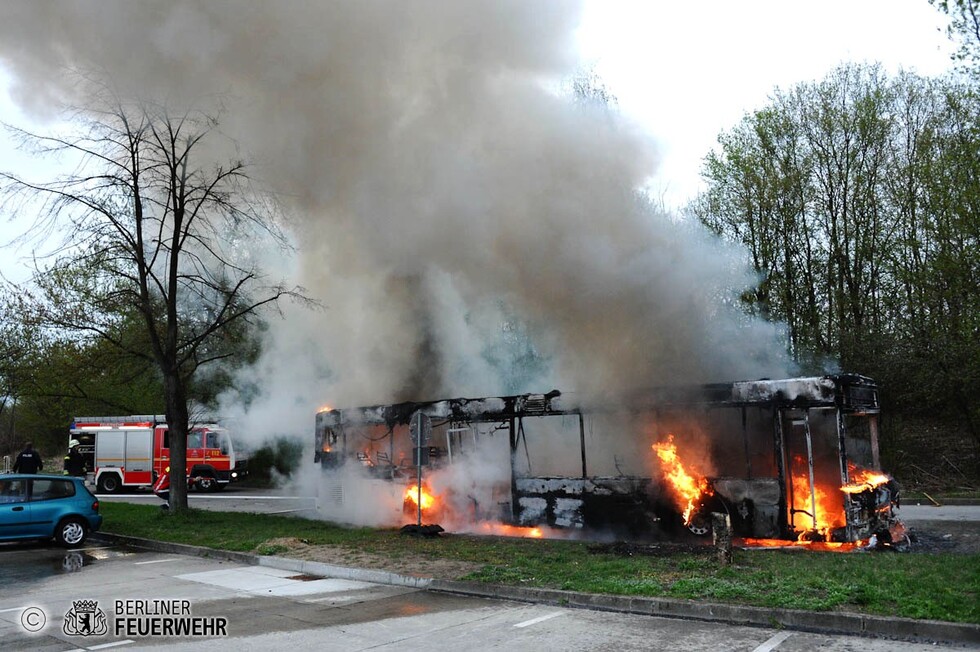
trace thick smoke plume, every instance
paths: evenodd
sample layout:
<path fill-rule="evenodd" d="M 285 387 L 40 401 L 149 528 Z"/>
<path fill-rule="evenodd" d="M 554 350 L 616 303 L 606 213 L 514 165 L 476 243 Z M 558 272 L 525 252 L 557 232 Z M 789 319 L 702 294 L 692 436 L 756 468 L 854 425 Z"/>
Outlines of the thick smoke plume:
<path fill-rule="evenodd" d="M 280 264 L 326 308 L 318 312 L 293 309 L 271 329 L 268 353 L 251 378 L 265 392 L 254 410 L 263 427 L 309 432 L 317 405 L 345 406 L 439 397 L 572 389 L 582 393 L 611 395 L 646 386 L 784 374 L 775 329 L 740 315 L 733 298 L 753 281 L 737 251 L 726 248 L 696 227 L 655 213 L 637 192 L 656 169 L 657 153 L 644 131 L 610 108 L 572 99 L 557 90 L 579 67 L 575 36 L 580 10 L 571 3 L 488 2 L 337 2 L 37 0 L 5 5 L 0 23 L 0 62 L 12 77 L 14 98 L 42 118 L 63 102 L 82 103 L 73 69 L 104 71 L 123 92 L 188 104 L 220 99 L 226 108 L 221 127 L 258 161 L 253 175 L 276 191 L 292 216 L 298 259 Z M 677 101 L 677 89 L 665 89 L 665 101 Z"/>

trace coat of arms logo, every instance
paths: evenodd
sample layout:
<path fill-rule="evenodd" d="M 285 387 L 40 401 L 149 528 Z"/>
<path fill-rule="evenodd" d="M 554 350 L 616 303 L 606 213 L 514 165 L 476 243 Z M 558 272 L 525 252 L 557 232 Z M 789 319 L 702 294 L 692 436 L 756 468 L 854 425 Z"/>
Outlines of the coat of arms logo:
<path fill-rule="evenodd" d="M 73 601 L 73 606 L 65 615 L 64 620 L 63 631 L 66 635 L 81 636 L 100 636 L 106 634 L 108 630 L 107 618 L 104 612 L 98 608 L 98 601 L 92 600 Z"/>

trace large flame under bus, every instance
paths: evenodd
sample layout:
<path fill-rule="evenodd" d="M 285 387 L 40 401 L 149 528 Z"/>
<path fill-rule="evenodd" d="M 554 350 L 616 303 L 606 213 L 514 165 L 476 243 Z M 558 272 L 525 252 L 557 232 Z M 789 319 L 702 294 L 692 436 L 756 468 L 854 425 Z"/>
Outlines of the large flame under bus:
<path fill-rule="evenodd" d="M 467 463 L 466 486 L 443 482 L 437 491 L 423 482 L 429 516 L 472 524 L 466 531 L 491 531 L 510 527 L 536 528 L 546 536 L 570 533 L 654 539 L 707 535 L 711 511 L 729 514 L 734 536 L 753 541 L 809 541 L 856 543 L 876 535 L 884 540 L 897 525 L 898 485 L 880 470 L 878 439 L 879 402 L 876 383 L 863 375 L 840 374 L 817 377 L 751 381 L 654 390 L 626 399 L 591 404 L 557 392 L 471 399 L 461 398 L 344 409 L 323 408 L 316 416 L 315 457 L 328 475 L 350 463 L 378 481 L 393 483 L 406 493 L 406 514 L 416 507 L 418 462 L 435 486 L 454 464 Z M 432 427 L 421 446 L 410 428 L 414 415 L 424 414 Z M 503 476 L 480 472 L 480 464 L 503 466 Z M 494 478 L 488 487 L 476 481 L 483 476 Z M 332 489 L 340 500 L 343 486 Z"/>

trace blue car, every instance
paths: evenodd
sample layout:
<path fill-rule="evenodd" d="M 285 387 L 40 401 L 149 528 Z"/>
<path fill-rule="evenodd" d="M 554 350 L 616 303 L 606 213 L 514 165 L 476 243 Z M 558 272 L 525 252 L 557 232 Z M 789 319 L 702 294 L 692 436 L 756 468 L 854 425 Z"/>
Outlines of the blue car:
<path fill-rule="evenodd" d="M 6 541 L 54 538 L 60 544 L 66 547 L 80 546 L 90 533 L 100 528 L 103 518 L 98 512 L 100 503 L 84 484 L 83 478 L 66 476 L 37 474 L 0 474 L 0 541 Z"/>

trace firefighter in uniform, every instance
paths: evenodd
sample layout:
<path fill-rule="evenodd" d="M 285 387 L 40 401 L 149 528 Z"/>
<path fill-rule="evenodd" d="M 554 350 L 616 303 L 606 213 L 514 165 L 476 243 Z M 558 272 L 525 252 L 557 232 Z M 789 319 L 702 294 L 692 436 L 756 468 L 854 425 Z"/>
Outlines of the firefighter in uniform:
<path fill-rule="evenodd" d="M 76 438 L 69 441 L 69 450 L 64 459 L 64 469 L 63 474 L 68 475 L 82 477 L 86 476 L 86 469 L 84 456 L 80 453 L 78 449 L 80 443 Z"/>
<path fill-rule="evenodd" d="M 155 482 L 152 488 L 153 493 L 163 500 L 165 505 L 160 506 L 165 509 L 169 508 L 170 482 L 170 468 L 168 465 L 159 476 Z"/>

